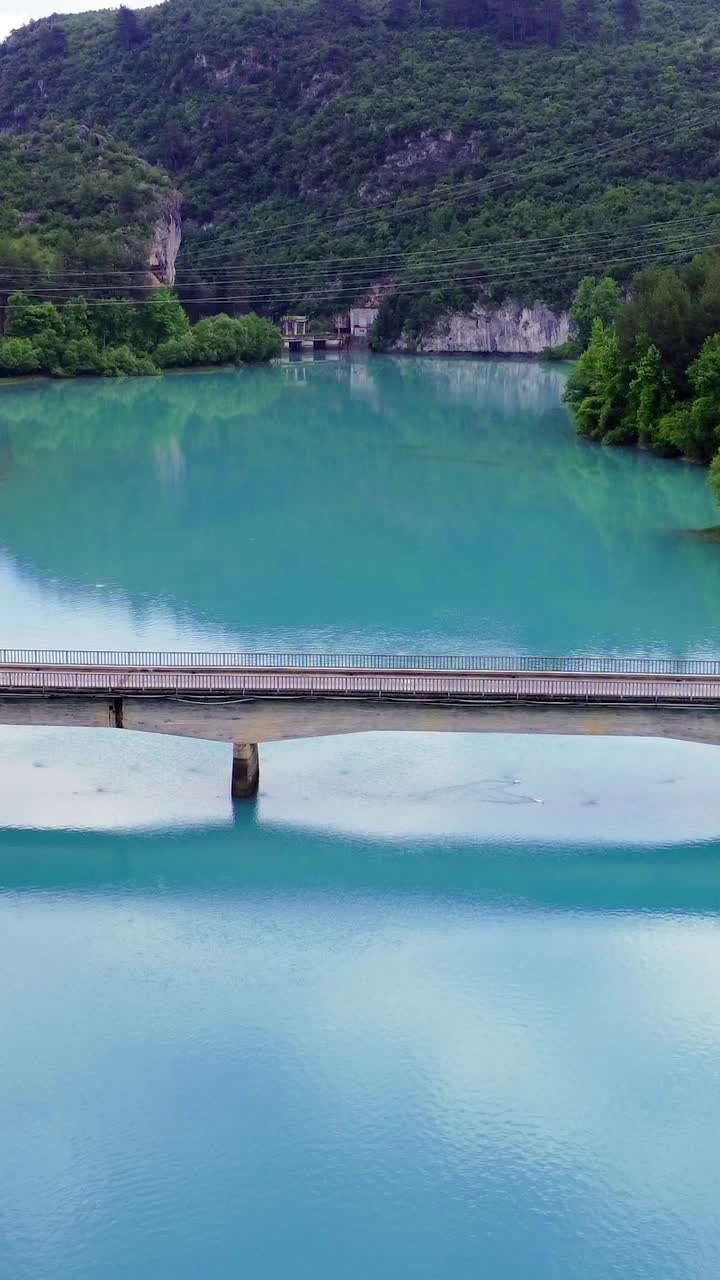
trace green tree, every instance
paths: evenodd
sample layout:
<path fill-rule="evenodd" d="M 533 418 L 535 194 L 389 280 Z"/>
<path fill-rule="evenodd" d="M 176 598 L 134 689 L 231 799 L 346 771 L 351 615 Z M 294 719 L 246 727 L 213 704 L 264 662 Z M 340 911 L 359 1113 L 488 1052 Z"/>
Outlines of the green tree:
<path fill-rule="evenodd" d="M 212 364 L 232 363 L 238 356 L 239 339 L 238 322 L 223 313 L 200 321 L 194 328 L 192 336 L 199 363 Z"/>
<path fill-rule="evenodd" d="M 618 312 L 616 326 L 623 355 L 630 360 L 637 358 L 652 344 L 658 348 L 665 366 L 680 383 L 691 358 L 692 301 L 688 286 L 671 267 L 654 267 L 641 272 L 636 279 L 632 300 Z"/>
<path fill-rule="evenodd" d="M 122 299 L 108 299 L 99 303 L 93 308 L 92 321 L 92 331 L 101 347 L 117 347 L 131 345 L 137 328 L 137 309 L 133 303 Z"/>
<path fill-rule="evenodd" d="M 158 367 L 148 355 L 139 354 L 126 345 L 121 345 L 117 347 L 107 347 L 102 353 L 102 373 L 108 377 L 143 376 L 153 376 L 159 373 Z"/>
<path fill-rule="evenodd" d="M 66 302 L 62 312 L 63 331 L 66 341 L 80 341 L 90 337 L 91 331 L 89 309 L 85 299 L 81 298 Z"/>
<path fill-rule="evenodd" d="M 179 337 L 170 339 L 157 347 L 154 354 L 155 361 L 160 368 L 176 368 L 189 367 L 200 362 L 197 343 L 192 332 Z"/>
<path fill-rule="evenodd" d="M 32 301 L 25 292 L 17 292 L 8 299 L 5 321 L 5 333 L 6 337 L 33 338 L 49 331 L 60 334 L 63 328 L 60 314 L 52 302 L 40 303 Z"/>
<path fill-rule="evenodd" d="M 189 331 L 190 325 L 188 318 L 177 297 L 169 288 L 161 287 L 151 293 L 142 306 L 138 321 L 138 337 L 141 344 L 147 351 L 152 351 L 159 345 L 173 338 L 180 338 Z"/>
<path fill-rule="evenodd" d="M 609 444 L 637 441 L 667 455 L 680 455 L 707 464 L 720 445 L 720 288 L 720 254 L 714 252 L 697 256 L 687 268 L 657 267 L 641 272 L 635 281 L 630 301 L 619 309 L 613 330 L 595 320 L 590 343 L 569 379 L 566 400 L 573 410 L 579 432 Z"/>
<path fill-rule="evenodd" d="M 72 377 L 83 375 L 97 374 L 103 372 L 103 361 L 102 356 L 94 339 L 88 335 L 83 337 L 67 340 L 63 346 L 62 355 L 62 372 L 65 376 Z"/>
<path fill-rule="evenodd" d="M 612 277 L 603 277 L 599 282 L 593 277 L 584 277 L 580 282 L 576 295 L 570 310 L 570 314 L 581 350 L 585 350 L 590 343 L 594 321 L 599 319 L 607 328 L 614 323 L 623 302 L 622 293 L 618 284 Z"/>
<path fill-rule="evenodd" d="M 636 436 L 636 427 L 625 418 L 630 381 L 629 370 L 622 360 L 617 337 L 599 318 L 593 322 L 591 341 L 568 379 L 565 398 L 573 410 L 579 432 L 587 437 L 606 443 L 630 443 Z"/>
<path fill-rule="evenodd" d="M 407 322 L 412 300 L 406 295 L 396 293 L 382 300 L 377 317 L 371 328 L 369 336 L 369 343 L 372 350 L 380 352 L 389 349 L 401 336 Z"/>
<path fill-rule="evenodd" d="M 40 368 L 40 359 L 32 342 L 26 338 L 7 338 L 0 341 L 0 372 L 4 375 L 25 375 L 37 372 Z"/>
<path fill-rule="evenodd" d="M 13 292 L 12 288 L 7 289 L 7 281 L 28 273 L 41 279 L 49 277 L 50 273 L 57 272 L 61 265 L 58 254 L 52 250 L 35 236 L 8 234 L 0 234 L 0 275 L 2 292 Z"/>
<path fill-rule="evenodd" d="M 592 40 L 596 33 L 597 11 L 596 0 L 575 0 L 573 15 L 573 23 L 578 36 L 583 40 Z"/>
<path fill-rule="evenodd" d="M 279 329 L 268 320 L 253 313 L 236 319 L 238 337 L 237 354 L 236 358 L 244 362 L 254 362 L 267 361 L 282 354 L 282 341 Z"/>
<path fill-rule="evenodd" d="M 651 345 L 641 358 L 637 368 L 637 372 L 630 386 L 629 399 L 634 411 L 639 441 L 646 445 L 659 444 L 658 425 L 663 415 L 667 413 L 673 400 L 673 384 L 664 367 L 657 347 Z"/>
<path fill-rule="evenodd" d="M 61 25 L 45 23 L 41 30 L 38 43 L 39 54 L 42 60 L 48 60 L 54 58 L 64 58 L 67 52 L 67 38 L 65 30 Z"/>
<path fill-rule="evenodd" d="M 630 35 L 639 25 L 641 19 L 641 15 L 638 0 L 618 0 L 618 12 L 621 24 L 626 34 Z"/>
<path fill-rule="evenodd" d="M 63 333 L 53 328 L 48 328 L 39 333 L 32 341 L 39 358 L 42 371 L 56 377 L 64 376 L 64 368 L 63 364 L 65 344 Z"/>
<path fill-rule="evenodd" d="M 665 456 L 687 455 L 693 433 L 692 416 L 691 406 L 686 403 L 677 404 L 666 413 L 661 416 L 654 426 L 651 443 L 654 450 Z"/>
<path fill-rule="evenodd" d="M 683 439 L 678 441 L 678 446 L 684 455 L 701 462 L 709 462 L 720 443 L 720 335 L 714 334 L 706 340 L 698 357 L 688 369 L 688 379 L 693 395 L 689 417 L 686 424 Z"/>
<path fill-rule="evenodd" d="M 128 50 L 143 42 L 143 34 L 136 14 L 126 6 L 121 5 L 117 12 L 117 34 L 119 42 L 124 49 Z"/>

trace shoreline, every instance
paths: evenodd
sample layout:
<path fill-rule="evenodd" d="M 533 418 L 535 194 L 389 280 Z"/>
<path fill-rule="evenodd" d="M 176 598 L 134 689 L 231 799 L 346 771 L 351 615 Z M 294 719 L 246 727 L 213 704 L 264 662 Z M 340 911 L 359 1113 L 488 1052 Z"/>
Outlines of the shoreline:
<path fill-rule="evenodd" d="M 286 354 L 267 361 L 233 363 L 214 365 L 179 366 L 160 369 L 154 374 L 130 374 L 113 377 L 95 373 L 60 377 L 37 373 L 0 378 L 0 392 L 5 388 L 47 383 L 52 384 L 104 382 L 109 383 L 125 381 L 157 380 L 169 376 L 188 375 L 223 372 L 240 372 L 246 369 L 264 366 L 323 363 L 326 353 L 308 353 L 306 357 L 295 360 L 288 359 Z M 417 359 L 470 359 L 480 362 L 488 361 L 533 363 L 560 366 L 575 363 L 572 359 L 554 360 L 537 353 L 450 351 L 417 352 L 406 350 L 399 351 L 391 350 L 376 352 L 364 347 L 331 353 L 338 360 L 350 356 L 365 355 L 370 358 L 387 356 Z"/>
<path fill-rule="evenodd" d="M 42 384 L 62 385 L 69 384 L 134 382 L 144 381 L 157 381 L 169 376 L 187 375 L 226 372 L 240 372 L 252 367 L 268 366 L 280 361 L 272 360 L 250 364 L 246 363 L 238 364 L 179 366 L 160 370 L 153 374 L 123 375 L 116 377 L 110 377 L 100 374 L 87 374 L 64 377 L 54 377 L 49 374 L 31 374 L 8 378 L 0 378 L 0 393 L 4 388 Z"/>

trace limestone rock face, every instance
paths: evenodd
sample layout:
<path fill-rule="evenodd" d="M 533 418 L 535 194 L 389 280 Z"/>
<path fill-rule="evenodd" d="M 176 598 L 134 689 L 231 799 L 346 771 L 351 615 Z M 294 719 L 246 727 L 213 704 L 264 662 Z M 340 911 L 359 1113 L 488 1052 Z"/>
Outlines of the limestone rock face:
<path fill-rule="evenodd" d="M 429 177 L 443 175 L 460 164 L 477 156 L 482 142 L 482 133 L 475 131 L 465 138 L 458 138 L 451 129 L 440 131 L 424 128 L 416 138 L 407 139 L 399 149 L 388 154 L 382 164 L 372 177 L 362 183 L 358 189 L 358 198 L 370 204 L 374 204 L 398 192 L 409 184 Z"/>
<path fill-rule="evenodd" d="M 537 355 L 545 348 L 564 344 L 570 338 L 570 320 L 567 312 L 553 310 L 540 301 L 529 306 L 510 298 L 497 305 L 476 303 L 468 313 L 450 313 L 443 317 L 415 344 L 403 336 L 396 345 L 395 350 L 413 350 L 430 353 L 464 353 Z"/>
<path fill-rule="evenodd" d="M 182 239 L 182 203 L 180 193 L 172 190 L 165 198 L 157 220 L 153 229 L 152 238 L 148 254 L 148 266 L 153 278 L 160 284 L 174 286 L 176 277 L 176 262 Z"/>

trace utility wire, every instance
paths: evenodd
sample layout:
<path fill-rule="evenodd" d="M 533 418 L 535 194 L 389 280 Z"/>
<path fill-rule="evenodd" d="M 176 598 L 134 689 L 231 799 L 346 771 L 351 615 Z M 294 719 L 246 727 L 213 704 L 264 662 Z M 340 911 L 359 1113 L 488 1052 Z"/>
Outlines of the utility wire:
<path fill-rule="evenodd" d="M 492 275 L 478 271 L 469 276 L 432 278 L 399 286 L 395 283 L 387 286 L 388 295 L 398 291 L 403 295 L 427 292 L 431 288 L 442 288 L 466 283 L 485 286 L 500 285 L 504 287 L 507 281 L 520 275 L 527 276 L 529 268 L 525 265 L 509 271 Z M 713 247 L 715 240 L 671 248 L 648 254 L 639 254 L 623 257 L 586 258 L 583 263 L 588 269 L 625 264 L 639 266 L 669 258 L 685 257 L 703 248 Z M 268 293 L 253 295 L 244 294 L 202 299 L 187 297 L 177 299 L 183 304 L 224 305 L 235 303 L 245 305 L 251 302 L 264 302 L 275 307 L 296 301 L 298 297 L 296 293 L 276 296 Z M 339 299 L 346 295 L 352 297 L 355 291 L 354 285 L 345 289 L 315 292 L 315 298 L 324 297 L 333 305 L 340 305 Z M 549 279 L 557 280 L 558 266 L 554 264 L 544 271 L 533 273 L 532 279 L 534 283 Z M 85 303 L 89 308 L 100 308 L 118 304 L 116 299 L 91 299 Z M 141 304 L 145 299 L 121 299 L 129 305 Z M 45 297 L 45 293 L 39 292 L 28 296 Z"/>
<path fill-rule="evenodd" d="M 271 239 L 263 246 L 261 242 L 267 237 L 275 238 L 280 231 L 297 231 L 305 222 L 311 230 L 320 230 L 325 222 L 335 223 L 342 221 L 347 228 L 390 209 L 394 218 L 418 212 L 417 203 L 422 211 L 460 199 L 464 199 L 487 187 L 508 185 L 517 180 L 526 182 L 547 172 L 563 175 L 576 169 L 590 156 L 595 164 L 600 161 L 646 142 L 659 142 L 677 134 L 681 129 L 705 126 L 709 123 L 704 113 L 697 112 L 660 130 L 653 126 L 648 126 L 618 142 L 605 144 L 601 147 L 587 148 L 578 155 L 530 164 L 521 170 L 512 168 L 464 183 L 468 190 L 460 190 L 459 185 L 447 192 L 419 193 L 384 204 L 378 204 L 363 212 L 316 215 L 273 226 L 262 231 L 248 233 L 235 243 L 235 247 L 250 244 L 251 248 L 268 247 L 275 241 Z M 209 261 L 198 249 L 195 260 Z M 222 255 L 234 250 L 232 245 L 219 251 Z"/>
<path fill-rule="evenodd" d="M 345 219 L 346 225 L 364 220 L 387 207 L 395 208 L 399 217 L 416 211 L 413 202 L 420 202 L 423 209 L 431 208 L 437 203 L 444 205 L 456 198 L 464 198 L 479 188 L 516 179 L 527 181 L 534 171 L 532 166 L 520 172 L 511 169 L 477 180 L 469 180 L 457 183 L 449 189 L 425 195 L 421 192 L 377 205 L 362 213 L 346 214 L 309 215 L 306 219 L 278 225 L 261 232 L 249 233 L 251 238 L 273 235 L 283 229 L 296 230 L 304 221 L 316 229 L 329 219 L 334 223 Z M 659 141 L 684 128 L 707 125 L 707 120 L 703 113 L 695 113 L 661 130 L 649 126 L 622 140 L 593 150 L 592 155 L 594 163 L 611 153 L 615 154 L 648 141 Z M 180 269 L 185 270 L 208 263 L 219 256 L 223 259 L 247 241 L 247 236 L 243 240 L 224 245 L 214 254 L 203 254 L 201 246 L 193 259 L 192 253 L 181 258 Z M 56 276 L 72 274 L 86 276 L 144 275 L 151 274 L 149 266 L 146 270 L 113 270 L 89 272 L 55 272 Z M 555 164 L 554 172 L 562 174 L 577 167 L 591 153 L 587 150 L 574 158 L 568 157 Z M 544 161 L 534 166 L 535 172 L 552 171 L 553 162 Z M 384 257 L 383 250 L 355 260 L 367 260 Z M 270 264 L 256 263 L 251 267 L 261 273 Z M 29 270 L 20 268 L 15 274 Z M 276 265 L 286 265 L 280 260 Z M 330 263 L 337 259 L 325 259 Z"/>
<path fill-rule="evenodd" d="M 539 247 L 565 242 L 577 241 L 582 248 L 582 241 L 609 240 L 632 237 L 657 229 L 700 223 L 720 218 L 720 202 L 717 209 L 673 219 L 630 226 L 616 231 L 576 231 L 541 237 L 514 238 L 507 240 L 490 240 L 485 244 L 473 244 L 455 247 L 388 252 L 378 251 L 374 254 L 345 257 L 339 256 L 323 259 L 301 259 L 290 262 L 278 259 L 263 263 L 253 263 L 231 270 L 238 276 L 257 275 L 264 279 L 309 275 L 313 268 L 324 268 L 325 274 L 364 274 L 369 271 L 431 265 L 438 260 L 448 261 L 462 261 L 483 255 L 516 252 L 518 248 L 535 245 Z M 213 279 L 223 267 L 208 270 Z M 304 273 L 296 270 L 300 267 L 308 268 Z M 363 265 L 346 267 L 346 263 Z"/>
<path fill-rule="evenodd" d="M 550 259 L 556 262 L 593 253 L 605 253 L 609 258 L 632 247 L 628 242 L 646 231 L 640 250 L 683 243 L 697 236 L 709 235 L 716 227 L 716 216 L 699 216 L 636 227 L 624 232 L 587 233 L 579 239 L 552 237 L 553 249 L 536 241 L 504 242 L 513 245 L 513 251 L 492 244 L 485 249 L 466 249 L 461 255 L 449 258 L 427 255 L 384 268 L 384 274 L 402 271 L 411 272 L 426 271 L 449 272 L 472 266 L 476 261 L 480 270 L 503 269 Z M 210 288 L 226 285 L 243 286 L 267 285 L 267 294 L 275 293 L 280 285 L 296 288 L 299 292 L 325 285 L 339 290 L 347 276 L 367 278 L 368 268 L 353 268 L 348 271 L 333 270 L 278 273 L 256 279 L 242 271 L 205 280 L 185 282 L 185 287 Z M 69 283 L 61 286 L 55 283 L 27 292 L 64 295 L 74 288 L 83 294 L 107 291 L 110 286 Z M 155 293 L 158 284 L 122 283 L 120 287 L 128 290 Z M 0 271 L 0 284 L 4 274 L 14 278 L 13 273 Z"/>
<path fill-rule="evenodd" d="M 717 208 L 703 213 L 687 214 L 673 218 L 629 225 L 618 230 L 578 231 L 557 232 L 551 235 L 488 241 L 486 246 L 474 245 L 432 249 L 385 252 L 381 250 L 371 254 L 345 257 L 337 255 L 329 258 L 288 260 L 276 259 L 261 263 L 250 263 L 233 270 L 233 274 L 243 277 L 252 273 L 261 273 L 263 279 L 267 278 L 267 267 L 287 268 L 290 275 L 290 268 L 325 266 L 327 271 L 344 270 L 344 263 L 362 263 L 371 265 L 351 269 L 358 272 L 380 268 L 380 264 L 399 259 L 398 269 L 406 262 L 411 266 L 434 260 L 434 255 L 463 259 L 473 255 L 509 249 L 515 252 L 519 246 L 546 245 L 564 241 L 607 240 L 638 235 L 658 229 L 667 229 L 720 217 L 720 200 L 715 200 Z M 140 276 L 145 278 L 152 273 L 150 267 L 139 270 L 50 270 L 42 272 L 28 268 L 0 269 L 0 276 L 7 275 L 15 278 L 20 275 L 39 280 L 65 279 L 72 277 Z M 154 289 L 157 285 L 148 286 Z"/>

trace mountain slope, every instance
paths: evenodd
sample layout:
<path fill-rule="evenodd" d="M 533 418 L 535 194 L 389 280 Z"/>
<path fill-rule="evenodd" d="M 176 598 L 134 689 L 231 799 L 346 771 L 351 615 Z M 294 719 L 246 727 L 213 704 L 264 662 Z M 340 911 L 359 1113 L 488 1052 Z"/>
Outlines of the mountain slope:
<path fill-rule="evenodd" d="M 580 275 L 596 267 L 629 276 L 643 257 L 678 257 L 709 241 L 720 206 L 720 18 L 709 0 L 581 0 L 338 0 L 204 0 L 172 0 L 138 15 L 105 12 L 32 23 L 0 46 L 0 127 L 25 131 L 52 117 L 109 129 L 151 163 L 165 166 L 183 193 L 189 236 L 180 263 L 183 293 L 276 306 L 304 305 L 325 313 L 381 282 L 401 285 L 422 321 L 475 295 L 481 279 L 487 293 L 566 302 Z M 701 221 L 676 223 L 661 233 L 653 223 L 693 216 Z M 334 261 L 314 269 L 306 263 L 320 258 Z"/>

